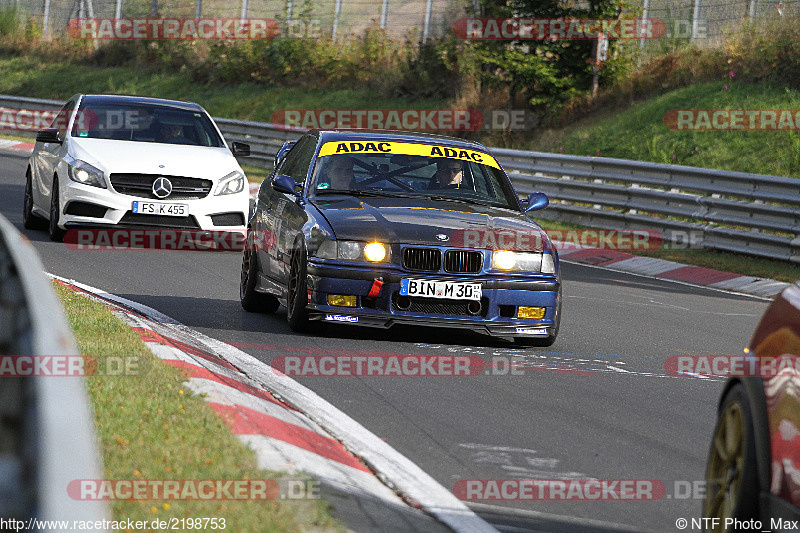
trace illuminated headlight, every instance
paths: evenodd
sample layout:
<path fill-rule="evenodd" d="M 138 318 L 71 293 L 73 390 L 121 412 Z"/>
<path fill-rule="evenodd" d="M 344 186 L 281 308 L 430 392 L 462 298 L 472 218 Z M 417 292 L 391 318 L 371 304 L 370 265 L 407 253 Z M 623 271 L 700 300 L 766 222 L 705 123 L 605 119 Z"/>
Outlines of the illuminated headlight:
<path fill-rule="evenodd" d="M 316 256 L 323 259 L 333 259 L 353 261 L 386 262 L 390 261 L 390 249 L 387 245 L 377 242 L 372 242 L 368 243 L 356 241 L 332 240 L 326 240 L 321 244 L 316 253 Z"/>
<path fill-rule="evenodd" d="M 81 184 L 105 188 L 106 186 L 102 171 L 91 165 L 81 160 L 74 160 L 68 161 L 68 175 L 71 180 Z"/>
<path fill-rule="evenodd" d="M 216 188 L 215 195 L 223 195 L 239 193 L 244 189 L 246 180 L 244 174 L 238 171 L 234 171 L 222 178 Z"/>
<path fill-rule="evenodd" d="M 500 250 L 492 252 L 492 268 L 497 270 L 535 272 L 539 272 L 542 265 L 542 253 L 520 252 L 516 252 L 505 250 Z"/>

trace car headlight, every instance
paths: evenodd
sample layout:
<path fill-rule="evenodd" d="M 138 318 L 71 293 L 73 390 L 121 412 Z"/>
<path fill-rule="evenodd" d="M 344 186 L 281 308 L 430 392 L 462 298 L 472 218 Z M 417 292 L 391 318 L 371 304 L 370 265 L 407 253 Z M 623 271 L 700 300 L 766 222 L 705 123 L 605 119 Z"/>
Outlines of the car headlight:
<path fill-rule="evenodd" d="M 376 242 L 364 242 L 340 240 L 325 240 L 320 246 L 316 253 L 316 257 L 324 259 L 333 259 L 353 261 L 382 262 L 386 262 L 390 261 L 390 247 L 382 243 Z"/>
<path fill-rule="evenodd" d="M 497 250 L 492 253 L 491 265 L 493 269 L 508 271 L 519 271 L 530 272 L 555 273 L 555 266 L 553 256 L 548 253 L 516 252 L 505 250 Z"/>
<path fill-rule="evenodd" d="M 72 159 L 67 162 L 68 175 L 71 180 L 83 184 L 103 188 L 107 188 L 102 171 L 82 160 Z"/>
<path fill-rule="evenodd" d="M 216 188 L 215 195 L 222 195 L 233 194 L 241 192 L 244 188 L 246 180 L 245 175 L 239 171 L 234 171 L 222 178 Z"/>

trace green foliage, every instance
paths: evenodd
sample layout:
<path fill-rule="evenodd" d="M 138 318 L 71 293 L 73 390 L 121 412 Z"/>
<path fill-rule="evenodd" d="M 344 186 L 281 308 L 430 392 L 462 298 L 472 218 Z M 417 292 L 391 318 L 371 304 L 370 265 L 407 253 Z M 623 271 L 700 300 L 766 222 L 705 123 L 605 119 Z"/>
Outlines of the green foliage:
<path fill-rule="evenodd" d="M 404 61 L 400 65 L 400 80 L 397 85 L 396 94 L 416 98 L 453 98 L 456 94 L 459 82 L 459 43 L 453 38 L 443 38 L 438 40 L 430 40 L 415 47 L 409 44 L 406 48 Z"/>
<path fill-rule="evenodd" d="M 593 74 L 593 40 L 565 40 L 552 40 L 479 41 L 474 44 L 482 65 L 478 78 L 489 87 L 496 88 L 504 87 L 508 89 L 512 103 L 519 97 L 540 113 L 546 123 L 552 120 L 568 101 L 590 90 Z M 592 0 L 580 4 L 555 0 L 483 0 L 481 5 L 484 17 L 530 17 L 540 19 L 548 18 L 607 19 L 619 18 L 622 4 L 614 0 Z M 628 70 L 622 65 L 627 59 L 617 59 L 615 52 L 619 43 L 611 41 L 609 48 L 609 60 L 605 63 L 603 77 L 614 79 Z"/>
<path fill-rule="evenodd" d="M 20 12 L 18 7 L 15 3 L 14 5 L 0 7 L 0 35 L 5 36 L 19 33 L 20 28 Z"/>

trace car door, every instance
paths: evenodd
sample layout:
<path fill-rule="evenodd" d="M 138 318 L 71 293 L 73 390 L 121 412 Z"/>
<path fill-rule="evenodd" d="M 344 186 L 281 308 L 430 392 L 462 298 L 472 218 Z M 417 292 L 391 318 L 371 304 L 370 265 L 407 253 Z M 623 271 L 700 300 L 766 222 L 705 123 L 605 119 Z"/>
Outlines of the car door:
<path fill-rule="evenodd" d="M 53 177 L 60 160 L 67 151 L 67 132 L 72 112 L 76 104 L 76 100 L 72 99 L 59 112 L 51 127 L 58 129 L 59 137 L 63 140 L 63 144 L 53 143 L 36 143 L 33 155 L 33 196 L 35 204 L 45 209 L 49 207 Z"/>
<path fill-rule="evenodd" d="M 274 217 L 276 242 L 274 262 L 273 261 L 275 280 L 285 286 L 288 282 L 290 265 L 295 239 L 300 232 L 307 219 L 304 207 L 305 202 L 290 194 L 284 193 L 275 193 L 270 209 L 270 215 Z M 315 136 L 306 136 L 299 141 L 286 157 L 285 164 L 281 166 L 280 173 L 290 176 L 294 179 L 299 188 L 305 183 L 313 157 L 316 151 L 317 142 Z"/>

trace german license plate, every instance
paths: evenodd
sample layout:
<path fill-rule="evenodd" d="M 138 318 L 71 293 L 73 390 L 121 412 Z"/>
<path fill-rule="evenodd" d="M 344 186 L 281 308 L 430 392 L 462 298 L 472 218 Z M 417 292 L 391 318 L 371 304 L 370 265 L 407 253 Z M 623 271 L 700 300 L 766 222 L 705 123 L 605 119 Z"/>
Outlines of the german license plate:
<path fill-rule="evenodd" d="M 412 279 L 401 279 L 400 295 L 427 297 L 432 298 L 470 300 L 480 300 L 482 295 L 481 283 L 469 283 Z"/>
<path fill-rule="evenodd" d="M 146 202 L 133 201 L 132 204 L 132 212 L 136 214 L 146 214 L 170 216 L 181 217 L 188 215 L 188 204 Z"/>

